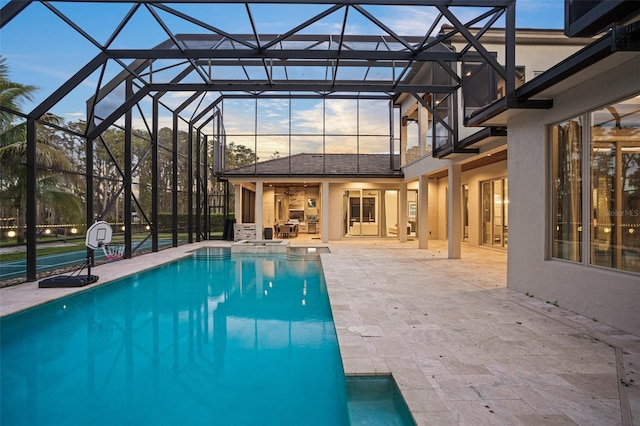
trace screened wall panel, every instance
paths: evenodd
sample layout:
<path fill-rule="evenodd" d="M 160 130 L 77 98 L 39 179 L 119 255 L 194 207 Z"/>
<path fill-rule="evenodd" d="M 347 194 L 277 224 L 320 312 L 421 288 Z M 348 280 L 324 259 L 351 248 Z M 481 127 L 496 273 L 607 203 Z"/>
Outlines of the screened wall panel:
<path fill-rule="evenodd" d="M 359 136 L 359 152 L 362 154 L 389 154 L 391 147 L 390 140 L 390 136 Z"/>
<path fill-rule="evenodd" d="M 285 134 L 286 135 L 260 135 L 256 137 L 257 143 L 257 154 L 258 162 L 262 162 L 272 160 L 289 157 L 289 150 L 290 140 L 289 136 Z M 265 168 L 264 172 L 268 174 L 270 170 Z M 270 172 L 276 172 L 275 170 Z"/>
<path fill-rule="evenodd" d="M 324 110 L 324 116 L 320 114 L 321 111 L 314 110 L 313 112 L 317 115 L 317 127 L 315 133 L 322 134 L 323 130 L 321 125 L 324 120 L 324 132 L 328 135 L 354 135 L 358 133 L 359 129 L 359 117 L 358 101 L 354 99 L 348 99 L 346 100 L 335 100 L 325 101 Z"/>
<path fill-rule="evenodd" d="M 178 244 L 184 244 L 189 242 L 189 237 L 188 226 L 189 220 L 188 216 L 189 212 L 188 205 L 188 193 L 181 190 L 178 194 L 178 207 L 177 226 Z"/>

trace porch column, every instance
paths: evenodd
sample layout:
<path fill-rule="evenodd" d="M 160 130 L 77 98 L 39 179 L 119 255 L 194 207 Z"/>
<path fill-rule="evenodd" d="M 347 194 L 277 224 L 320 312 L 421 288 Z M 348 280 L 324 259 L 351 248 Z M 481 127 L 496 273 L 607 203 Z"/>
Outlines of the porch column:
<path fill-rule="evenodd" d="M 400 242 L 407 242 L 407 225 L 408 221 L 407 200 L 407 183 L 402 181 L 398 199 L 398 216 L 397 231 Z"/>
<path fill-rule="evenodd" d="M 237 223 L 242 223 L 242 186 L 238 184 L 234 184 L 234 195 L 235 193 L 234 202 L 234 216 Z"/>
<path fill-rule="evenodd" d="M 256 181 L 255 196 L 255 216 L 256 236 L 256 240 L 263 240 L 263 181 Z"/>
<path fill-rule="evenodd" d="M 427 175 L 421 175 L 419 179 L 418 200 L 417 228 L 418 238 L 418 249 L 427 249 L 428 247 L 429 234 L 428 223 L 428 209 L 429 193 L 428 189 L 429 185 L 429 180 Z"/>
<path fill-rule="evenodd" d="M 329 182 L 324 181 L 326 182 L 322 182 L 321 193 L 321 216 L 320 220 L 321 228 L 320 230 L 321 234 L 321 239 L 323 243 L 328 243 L 329 239 L 329 225 L 330 219 L 329 186 Z"/>
<path fill-rule="evenodd" d="M 461 259 L 462 216 L 461 212 L 462 204 L 461 166 L 458 164 L 449 164 L 448 169 L 448 208 L 448 257 L 452 259 Z"/>

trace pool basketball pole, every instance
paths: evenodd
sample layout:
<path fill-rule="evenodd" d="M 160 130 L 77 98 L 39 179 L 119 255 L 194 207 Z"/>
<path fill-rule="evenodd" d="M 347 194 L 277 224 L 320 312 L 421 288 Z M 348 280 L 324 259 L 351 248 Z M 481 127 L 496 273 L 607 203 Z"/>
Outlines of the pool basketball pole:
<path fill-rule="evenodd" d="M 39 288 L 70 287 L 79 287 L 94 283 L 98 281 L 99 277 L 91 274 L 91 270 L 92 256 L 95 250 L 110 243 L 112 238 L 112 228 L 106 221 L 97 221 L 87 229 L 85 244 L 88 249 L 86 261 L 76 271 L 69 275 L 62 275 L 44 279 L 39 282 Z M 87 275 L 82 275 L 78 274 L 87 266 Z"/>

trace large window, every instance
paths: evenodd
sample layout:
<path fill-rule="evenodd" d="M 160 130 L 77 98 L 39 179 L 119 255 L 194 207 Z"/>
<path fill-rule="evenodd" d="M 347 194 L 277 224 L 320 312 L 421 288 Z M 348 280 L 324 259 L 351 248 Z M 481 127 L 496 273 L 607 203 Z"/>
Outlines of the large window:
<path fill-rule="evenodd" d="M 280 100 L 268 99 L 225 99 L 223 103 L 226 163 L 223 167 L 225 171 L 241 169 L 245 173 L 272 174 L 311 174 L 362 173 L 363 162 L 357 160 L 357 155 L 372 154 L 387 155 L 391 161 L 396 149 L 389 144 L 392 137 L 391 118 L 392 106 L 387 98 L 362 100 L 352 99 L 316 99 L 312 97 Z M 291 161 L 287 158 L 295 156 L 299 159 Z"/>
<path fill-rule="evenodd" d="M 551 251 L 552 257 L 583 263 L 588 258 L 588 264 L 640 273 L 640 96 L 606 107 L 553 126 L 551 133 L 551 168 L 552 246 Z M 588 223 L 588 234 L 583 227 L 584 223 Z M 588 203 L 588 209 L 582 207 Z"/>
<path fill-rule="evenodd" d="M 590 237 L 591 241 L 590 260 L 592 264 L 619 269 L 640 272 L 640 97 L 607 107 L 592 113 L 590 130 L 591 146 L 591 196 L 592 212 Z"/>

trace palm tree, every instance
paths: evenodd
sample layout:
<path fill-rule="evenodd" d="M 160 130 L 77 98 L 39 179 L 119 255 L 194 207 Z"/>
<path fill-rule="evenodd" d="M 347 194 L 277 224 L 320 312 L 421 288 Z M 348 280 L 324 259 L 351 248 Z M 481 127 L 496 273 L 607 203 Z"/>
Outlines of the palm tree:
<path fill-rule="evenodd" d="M 25 163 L 27 149 L 26 122 L 15 123 L 16 115 L 10 111 L 19 112 L 19 108 L 23 101 L 30 100 L 36 87 L 28 85 L 24 85 L 10 81 L 8 76 L 9 72 L 4 58 L 0 58 L 0 153 L 1 170 L 0 175 L 0 194 L 5 202 L 11 203 L 7 207 L 16 212 L 16 223 L 18 230 L 18 243 L 23 241 L 22 227 L 24 219 L 27 192 Z M 37 137 L 36 164 L 38 169 L 45 172 L 39 173 L 37 185 L 37 196 L 42 200 L 51 200 L 56 205 L 58 210 L 67 212 L 75 216 L 81 211 L 79 201 L 70 192 L 60 185 L 61 172 L 73 170 L 73 164 L 63 151 L 48 138 L 43 137 L 40 133 Z M 52 114 L 46 114 L 40 121 L 58 125 L 62 124 L 63 119 Z"/>

